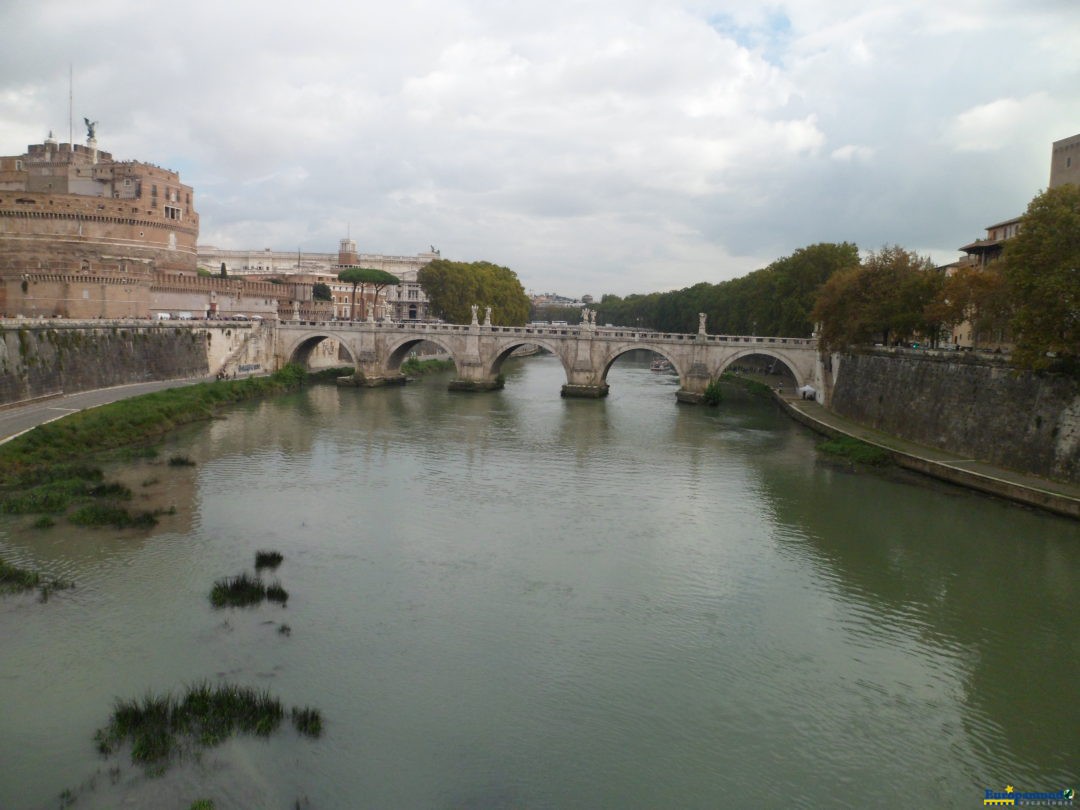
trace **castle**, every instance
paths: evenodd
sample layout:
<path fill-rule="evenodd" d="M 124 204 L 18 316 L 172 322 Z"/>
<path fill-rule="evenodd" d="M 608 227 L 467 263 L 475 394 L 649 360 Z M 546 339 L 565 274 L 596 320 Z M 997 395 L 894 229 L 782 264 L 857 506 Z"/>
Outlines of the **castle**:
<path fill-rule="evenodd" d="M 183 183 L 177 172 L 139 161 L 119 161 L 97 147 L 94 124 L 87 120 L 87 144 L 58 143 L 51 135 L 43 143 L 29 145 L 24 155 L 0 156 L 0 317 L 128 318 L 175 317 L 269 317 L 319 319 L 351 317 L 349 288 L 336 280 L 341 267 L 360 265 L 388 270 L 402 278 L 401 286 L 384 291 L 379 301 L 357 299 L 356 317 L 376 309 L 402 319 L 427 318 L 426 300 L 415 278 L 420 268 L 438 256 L 435 252 L 408 257 L 359 254 L 353 241 L 343 240 L 338 254 L 307 254 L 303 262 L 281 261 L 284 254 L 199 248 L 199 220 L 192 187 Z M 332 288 L 332 301 L 314 301 L 313 284 L 323 282 Z"/>

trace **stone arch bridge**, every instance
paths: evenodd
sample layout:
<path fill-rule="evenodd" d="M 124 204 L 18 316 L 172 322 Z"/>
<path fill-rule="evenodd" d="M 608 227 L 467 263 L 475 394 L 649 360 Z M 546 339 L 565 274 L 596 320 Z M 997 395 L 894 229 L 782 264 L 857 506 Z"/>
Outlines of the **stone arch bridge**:
<path fill-rule="evenodd" d="M 502 387 L 500 373 L 503 363 L 518 348 L 532 344 L 542 347 L 559 358 L 567 375 L 562 396 L 601 397 L 608 393 L 607 374 L 616 359 L 629 351 L 645 349 L 666 357 L 680 377 L 679 400 L 698 403 L 709 383 L 718 378 L 731 364 L 749 355 L 764 355 L 782 362 L 793 375 L 797 388 L 807 383 L 822 391 L 822 371 L 815 339 L 724 335 L 666 333 L 625 328 L 608 328 L 585 322 L 579 326 L 534 326 L 508 327 L 474 323 L 470 325 L 369 320 L 356 322 L 280 321 L 275 329 L 274 362 L 278 367 L 289 362 L 305 363 L 316 346 L 329 337 L 339 342 L 351 356 L 355 370 L 353 382 L 369 386 L 403 383 L 405 379 L 399 368 L 421 341 L 429 341 L 444 350 L 456 365 L 457 377 L 449 387 L 460 390 L 488 390 Z"/>

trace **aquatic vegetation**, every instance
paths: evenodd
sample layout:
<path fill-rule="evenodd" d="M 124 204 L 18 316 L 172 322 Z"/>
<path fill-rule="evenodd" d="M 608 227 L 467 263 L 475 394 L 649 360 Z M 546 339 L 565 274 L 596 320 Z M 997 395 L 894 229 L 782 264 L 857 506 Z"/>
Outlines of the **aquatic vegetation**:
<path fill-rule="evenodd" d="M 863 464 L 881 466 L 888 464 L 892 460 L 887 450 L 866 443 L 854 438 L 841 436 L 831 439 L 817 445 L 817 450 L 825 454 Z"/>
<path fill-rule="evenodd" d="M 258 550 L 255 555 L 255 567 L 257 571 L 264 568 L 275 569 L 283 562 L 284 557 L 280 552 L 269 550 Z"/>
<path fill-rule="evenodd" d="M 184 466 L 194 466 L 197 464 L 188 457 L 180 455 L 176 455 L 169 458 L 168 463 L 169 466 L 177 467 Z"/>
<path fill-rule="evenodd" d="M 276 581 L 266 588 L 266 598 L 270 601 L 277 602 L 284 605 L 288 599 L 288 592 L 284 589 L 279 581 Z"/>
<path fill-rule="evenodd" d="M 291 635 L 291 628 L 288 624 L 282 623 L 278 628 L 277 633 L 287 637 Z"/>
<path fill-rule="evenodd" d="M 703 403 L 710 406 L 715 406 L 719 405 L 722 399 L 722 388 L 720 380 L 712 380 L 706 387 L 703 393 Z"/>
<path fill-rule="evenodd" d="M 251 577 L 246 573 L 242 573 L 236 576 L 216 580 L 210 594 L 210 601 L 214 608 L 249 606 L 258 604 L 267 598 L 267 589 L 263 582 L 256 577 Z"/>
<path fill-rule="evenodd" d="M 226 683 L 212 685 L 204 680 L 189 686 L 182 696 L 146 694 L 142 699 L 116 701 L 109 724 L 97 731 L 94 737 L 99 751 L 106 755 L 114 753 L 126 742 L 131 742 L 131 761 L 148 766 L 164 765 L 177 753 L 190 746 L 213 747 L 237 733 L 266 737 L 277 731 L 285 714 L 284 706 L 267 691 Z M 304 736 L 318 737 L 321 732 L 321 715 L 317 709 L 293 707 L 292 714 L 294 724 Z M 296 724 L 299 716 L 304 729 Z"/>
<path fill-rule="evenodd" d="M 12 591 L 23 590 L 37 587 L 41 582 L 41 577 L 39 573 L 16 567 L 8 564 L 0 557 L 0 592 L 5 590 Z"/>
<path fill-rule="evenodd" d="M 48 515 L 43 515 L 36 520 L 32 525 L 33 528 L 38 529 L 46 529 L 55 526 L 55 521 Z"/>
<path fill-rule="evenodd" d="M 75 583 L 59 579 L 44 581 L 40 573 L 10 565 L 0 558 L 0 594 L 7 593 L 13 593 L 38 588 L 40 601 L 47 602 L 52 591 L 73 588 Z"/>
<path fill-rule="evenodd" d="M 214 801 L 210 799 L 199 799 L 190 804 L 189 810 L 214 810 L 215 806 Z"/>
<path fill-rule="evenodd" d="M 147 442 L 182 425 L 211 418 L 221 406 L 298 388 L 304 383 L 306 375 L 303 368 L 291 364 L 267 377 L 252 377 L 239 380 L 202 383 L 159 391 L 74 413 L 59 420 L 41 425 L 0 446 L 0 485 L 23 487 L 52 479 L 48 468 L 69 464 L 74 460 Z M 133 449 L 127 451 L 135 456 L 155 451 Z"/>
<path fill-rule="evenodd" d="M 112 526 L 117 529 L 136 528 L 148 528 L 156 525 L 157 519 L 154 512 L 141 512 L 133 514 L 122 507 L 106 504 L 89 504 L 78 509 L 67 518 L 76 525 L 89 526 Z"/>
<path fill-rule="evenodd" d="M 300 734 L 313 738 L 317 738 L 321 736 L 322 730 L 322 723 L 321 712 L 317 709 L 304 706 L 302 709 L 295 707 L 291 710 L 291 719 L 294 726 Z"/>

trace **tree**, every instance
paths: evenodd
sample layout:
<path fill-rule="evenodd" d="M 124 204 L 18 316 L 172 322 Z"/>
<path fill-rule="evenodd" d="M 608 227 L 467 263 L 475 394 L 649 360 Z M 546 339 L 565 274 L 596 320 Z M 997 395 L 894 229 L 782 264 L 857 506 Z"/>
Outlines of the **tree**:
<path fill-rule="evenodd" d="M 945 328 L 951 328 L 968 321 L 976 336 L 1002 332 L 1007 329 L 1012 315 L 1012 298 L 999 262 L 993 263 L 983 268 L 971 266 L 962 267 L 945 279 L 939 293 L 927 307 L 926 316 L 929 321 L 938 323 Z"/>
<path fill-rule="evenodd" d="M 825 349 L 841 349 L 852 344 L 879 341 L 886 344 L 892 341 L 907 340 L 917 335 L 935 341 L 940 324 L 927 317 L 928 306 L 936 297 L 943 284 L 943 274 L 935 269 L 931 260 L 897 246 L 887 246 L 865 258 L 860 266 L 833 274 L 820 289 L 811 317 L 822 324 L 821 339 Z"/>
<path fill-rule="evenodd" d="M 437 316 L 454 323 L 468 323 L 471 318 L 471 306 L 476 305 L 481 309 L 491 306 L 493 323 L 501 325 L 524 325 L 529 317 L 529 300 L 516 274 L 510 269 L 484 261 L 472 262 L 458 262 L 442 259 L 436 259 L 423 267 L 418 274 L 418 280 L 428 299 L 430 308 Z"/>
<path fill-rule="evenodd" d="M 327 284 L 320 282 L 313 283 L 313 300 L 318 301 L 324 301 L 328 302 L 333 300 L 331 288 Z"/>
<path fill-rule="evenodd" d="M 224 261 L 220 263 L 219 277 L 226 278 L 227 274 L 226 264 Z"/>
<path fill-rule="evenodd" d="M 1057 362 L 1074 363 L 1080 356 L 1080 185 L 1066 184 L 1043 192 L 1032 200 L 1024 216 L 1018 235 L 1004 244 L 1003 271 L 1015 304 L 1015 312 L 1012 323 L 1015 345 L 1013 359 L 1017 364 L 1035 369 L 1052 367 Z"/>
<path fill-rule="evenodd" d="M 400 284 L 400 279 L 391 272 L 370 268 L 351 267 L 341 271 L 338 275 L 339 280 L 352 285 L 350 320 L 357 320 L 356 301 L 356 289 L 360 285 L 362 298 L 368 285 L 372 285 L 374 289 L 374 296 L 376 300 L 379 293 L 384 287 Z"/>

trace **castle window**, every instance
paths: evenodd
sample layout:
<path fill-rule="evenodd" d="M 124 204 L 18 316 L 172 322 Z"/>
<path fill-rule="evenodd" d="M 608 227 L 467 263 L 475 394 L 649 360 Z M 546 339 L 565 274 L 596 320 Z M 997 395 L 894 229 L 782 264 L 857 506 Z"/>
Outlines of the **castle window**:
<path fill-rule="evenodd" d="M 156 198 L 158 194 L 158 190 L 156 185 L 152 185 L 152 196 Z"/>
<path fill-rule="evenodd" d="M 164 208 L 165 218 L 173 220 L 181 220 L 181 209 L 170 205 L 165 205 Z"/>

